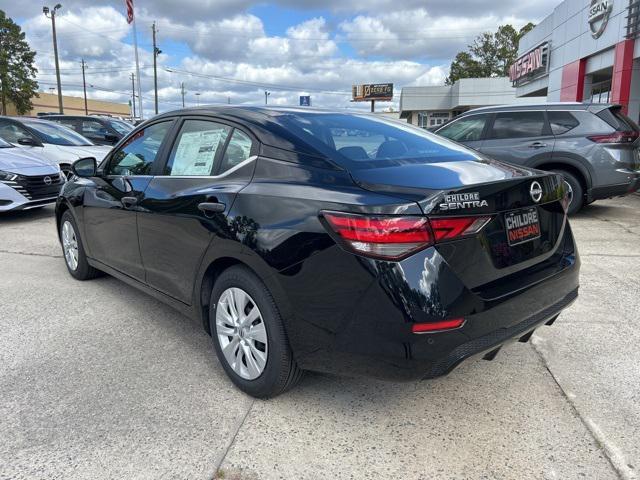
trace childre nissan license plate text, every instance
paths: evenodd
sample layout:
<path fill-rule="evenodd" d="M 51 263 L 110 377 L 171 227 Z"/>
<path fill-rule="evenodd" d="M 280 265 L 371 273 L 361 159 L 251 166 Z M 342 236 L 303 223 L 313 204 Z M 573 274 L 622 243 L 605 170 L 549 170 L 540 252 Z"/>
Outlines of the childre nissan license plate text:
<path fill-rule="evenodd" d="M 514 246 L 520 244 L 536 239 L 540 237 L 540 226 L 537 207 L 533 207 L 506 213 L 505 216 L 505 223 L 507 231 L 508 242 L 510 246 Z"/>

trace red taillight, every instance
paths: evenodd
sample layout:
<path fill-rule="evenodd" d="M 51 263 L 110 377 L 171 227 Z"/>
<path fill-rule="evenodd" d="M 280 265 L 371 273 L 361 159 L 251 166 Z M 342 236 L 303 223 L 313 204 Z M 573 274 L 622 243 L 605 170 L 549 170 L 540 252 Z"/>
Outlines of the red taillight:
<path fill-rule="evenodd" d="M 593 135 L 586 137 L 590 140 L 596 143 L 623 144 L 634 143 L 640 136 L 640 132 L 632 131 L 620 131 L 609 134 L 599 135 Z"/>
<path fill-rule="evenodd" d="M 323 215 L 333 230 L 356 252 L 369 256 L 393 259 L 400 259 L 412 252 L 426 247 L 432 244 L 432 238 L 427 219 L 423 217 L 408 217 L 370 216 L 346 214 L 330 212 L 324 212 Z"/>
<path fill-rule="evenodd" d="M 422 323 L 416 323 L 412 325 L 412 332 L 415 333 L 434 333 L 432 332 L 451 330 L 459 328 L 463 325 L 465 321 L 464 318 L 456 318 L 458 319 L 453 319 L 434 322 Z"/>
<path fill-rule="evenodd" d="M 478 233 L 489 221 L 492 217 L 457 217 L 430 219 L 423 217 L 406 217 L 351 214 L 333 212 L 321 212 L 331 229 L 342 239 L 344 245 L 357 253 L 370 257 L 394 260 L 399 260 L 415 252 L 441 241 L 451 240 L 464 236 Z"/>

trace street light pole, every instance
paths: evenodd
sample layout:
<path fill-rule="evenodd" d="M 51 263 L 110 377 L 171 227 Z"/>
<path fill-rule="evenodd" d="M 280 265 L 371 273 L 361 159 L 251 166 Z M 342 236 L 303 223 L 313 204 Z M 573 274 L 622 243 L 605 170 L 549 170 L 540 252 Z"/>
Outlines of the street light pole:
<path fill-rule="evenodd" d="M 199 107 L 199 97 L 201 94 L 200 92 L 196 92 L 195 94 L 197 103 L 197 107 Z"/>
<path fill-rule="evenodd" d="M 86 85 L 85 73 L 86 65 L 86 64 L 83 58 L 81 62 L 82 68 L 83 88 L 84 95 L 84 99 L 85 115 L 89 115 L 88 112 Z"/>
<path fill-rule="evenodd" d="M 265 90 L 265 105 L 269 104 L 268 103 L 268 97 L 269 97 L 271 93 Z"/>
<path fill-rule="evenodd" d="M 132 121 L 135 121 L 136 117 L 136 93 L 135 78 L 135 74 L 131 72 L 132 92 L 132 105 L 133 109 L 132 116 Z"/>
<path fill-rule="evenodd" d="M 181 87 L 182 105 L 183 109 L 185 106 L 185 92 L 186 94 L 184 82 L 181 82 Z"/>
<path fill-rule="evenodd" d="M 60 74 L 58 53 L 56 31 L 56 26 L 55 22 L 56 12 L 63 6 L 58 3 L 51 10 L 48 6 L 43 6 L 43 12 L 46 17 L 51 19 L 52 23 L 53 42 L 56 74 L 58 95 L 59 111 L 60 115 L 64 113 L 63 108 L 63 104 L 62 95 Z"/>
<path fill-rule="evenodd" d="M 157 30 L 155 21 L 152 25 L 153 52 L 153 60 L 154 82 L 154 90 L 155 98 L 154 96 L 155 104 L 155 114 L 158 115 L 158 94 L 157 71 L 157 58 L 161 51 L 157 46 L 156 41 L 156 36 Z"/>

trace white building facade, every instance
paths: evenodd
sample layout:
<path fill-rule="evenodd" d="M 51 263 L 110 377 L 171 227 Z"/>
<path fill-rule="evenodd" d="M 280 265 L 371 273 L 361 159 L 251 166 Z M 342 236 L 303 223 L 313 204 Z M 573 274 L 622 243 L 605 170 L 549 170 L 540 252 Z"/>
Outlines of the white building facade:
<path fill-rule="evenodd" d="M 517 98 L 516 93 L 508 77 L 497 77 L 495 78 L 471 78 L 461 79 L 450 86 L 436 86 L 406 87 L 402 88 L 400 102 L 400 117 L 415 125 L 425 128 L 436 127 L 445 123 L 461 113 L 471 109 L 480 107 L 505 104 L 543 102 L 544 98 L 538 100 L 529 98 L 524 101 Z"/>

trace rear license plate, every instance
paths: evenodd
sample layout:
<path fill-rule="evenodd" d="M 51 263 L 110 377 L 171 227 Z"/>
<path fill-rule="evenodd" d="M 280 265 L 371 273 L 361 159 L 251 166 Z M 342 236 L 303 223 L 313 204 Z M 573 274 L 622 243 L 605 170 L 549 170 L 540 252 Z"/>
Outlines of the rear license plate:
<path fill-rule="evenodd" d="M 508 242 L 510 246 L 518 245 L 539 238 L 541 233 L 537 206 L 511 212 L 505 213 L 505 222 L 507 233 Z"/>

